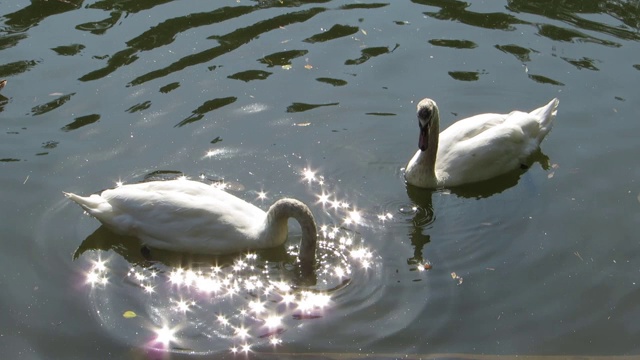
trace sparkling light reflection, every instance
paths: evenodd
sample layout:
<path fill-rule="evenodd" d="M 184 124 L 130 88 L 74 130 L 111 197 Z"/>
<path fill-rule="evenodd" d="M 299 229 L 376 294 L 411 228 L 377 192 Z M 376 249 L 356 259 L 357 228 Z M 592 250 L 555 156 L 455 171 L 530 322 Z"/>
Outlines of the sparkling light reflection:
<path fill-rule="evenodd" d="M 308 168 L 304 168 L 302 173 L 303 177 L 304 180 L 310 183 L 316 180 L 315 173 L 316 175 L 316 173 Z"/>
<path fill-rule="evenodd" d="M 101 260 L 103 259 L 99 258 L 93 262 L 91 269 L 85 274 L 85 282 L 93 287 L 97 285 L 106 285 L 108 282 L 108 275 L 107 277 L 108 270 L 106 264 L 106 260 Z"/>
<path fill-rule="evenodd" d="M 156 330 L 156 337 L 155 341 L 162 344 L 166 347 L 172 342 L 176 341 L 175 333 L 175 329 L 170 328 L 166 325 L 161 328 Z"/>
<path fill-rule="evenodd" d="M 225 153 L 225 150 L 223 149 L 209 149 L 205 154 L 203 158 L 211 158 Z"/>
<path fill-rule="evenodd" d="M 282 317 L 277 315 L 270 315 L 264 320 L 265 322 L 265 326 L 271 329 L 277 328 L 277 327 L 281 325 L 282 321 Z"/>

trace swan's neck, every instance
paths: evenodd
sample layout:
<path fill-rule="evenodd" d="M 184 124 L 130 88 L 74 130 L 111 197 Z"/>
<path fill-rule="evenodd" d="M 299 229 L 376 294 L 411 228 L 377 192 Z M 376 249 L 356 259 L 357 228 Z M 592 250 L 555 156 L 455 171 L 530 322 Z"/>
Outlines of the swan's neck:
<path fill-rule="evenodd" d="M 438 181 L 435 170 L 436 164 L 439 141 L 439 115 L 436 110 L 429 124 L 429 128 L 427 136 L 427 147 L 424 151 L 420 151 L 416 163 L 423 175 L 431 182 L 433 187 L 438 186 Z"/>
<path fill-rule="evenodd" d="M 314 263 L 317 238 L 317 233 L 316 224 L 312 213 L 308 207 L 303 203 L 294 199 L 280 199 L 273 204 L 267 212 L 266 222 L 264 228 L 264 241 L 274 246 L 282 245 L 286 240 L 288 229 L 287 223 L 289 218 L 293 218 L 300 224 L 302 232 L 302 238 L 300 243 L 299 258 L 304 272 L 312 272 Z"/>

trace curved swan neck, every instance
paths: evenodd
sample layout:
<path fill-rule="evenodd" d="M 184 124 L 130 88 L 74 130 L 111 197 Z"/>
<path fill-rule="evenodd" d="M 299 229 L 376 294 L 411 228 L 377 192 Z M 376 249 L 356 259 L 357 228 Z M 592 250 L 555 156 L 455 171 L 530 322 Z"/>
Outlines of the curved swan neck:
<path fill-rule="evenodd" d="M 277 201 L 271 206 L 267 212 L 267 223 L 265 228 L 271 233 L 266 234 L 268 240 L 273 241 L 275 245 L 280 245 L 286 240 L 287 228 L 287 220 L 292 217 L 300 224 L 302 232 L 299 254 L 299 260 L 302 266 L 303 272 L 312 272 L 315 258 L 317 235 L 317 230 L 315 220 L 311 211 L 305 204 L 297 200 L 285 198 Z M 282 230 L 285 234 L 281 234 Z"/>
<path fill-rule="evenodd" d="M 439 112 L 437 106 L 434 105 L 433 114 L 429 125 L 428 142 L 428 148 L 424 152 L 425 162 L 430 176 L 433 176 L 434 180 L 436 180 L 435 165 L 436 164 L 439 141 Z"/>
<path fill-rule="evenodd" d="M 419 121 L 421 127 L 421 131 L 426 131 L 426 148 L 419 151 L 418 156 L 416 160 L 416 164 L 422 173 L 421 175 L 430 181 L 434 187 L 438 183 L 435 170 L 439 141 L 439 109 L 433 100 L 429 99 L 425 99 L 419 103 L 417 112 Z"/>

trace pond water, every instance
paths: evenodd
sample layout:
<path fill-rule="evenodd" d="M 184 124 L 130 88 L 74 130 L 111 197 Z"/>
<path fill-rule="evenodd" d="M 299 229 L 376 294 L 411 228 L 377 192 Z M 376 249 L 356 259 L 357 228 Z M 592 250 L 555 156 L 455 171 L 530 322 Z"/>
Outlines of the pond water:
<path fill-rule="evenodd" d="M 366 1 L 140 1 L 22 0 L 0 4 L 0 78 L 9 80 L 0 91 L 0 185 L 2 189 L 0 259 L 0 310 L 0 351 L 6 359 L 250 357 L 342 356 L 357 357 L 528 355 L 639 355 L 640 245 L 636 231 L 640 222 L 640 168 L 637 164 L 640 105 L 640 2 L 629 0 L 484 1 L 426 0 L 382 2 Z M 293 223 L 286 248 L 219 258 L 163 253 L 145 260 L 136 241 L 113 234 L 62 196 L 63 190 L 86 195 L 124 183 L 181 177 L 225 185 L 229 192 L 264 209 L 281 196 L 295 197 L 309 204 L 322 228 L 316 283 L 300 283 L 293 264 L 300 229 Z M 555 97 L 561 99 L 555 125 L 528 167 L 481 184 L 431 191 L 405 185 L 401 171 L 418 147 L 415 103 L 426 96 L 438 101 L 443 126 L 477 113 L 535 109 Z"/>

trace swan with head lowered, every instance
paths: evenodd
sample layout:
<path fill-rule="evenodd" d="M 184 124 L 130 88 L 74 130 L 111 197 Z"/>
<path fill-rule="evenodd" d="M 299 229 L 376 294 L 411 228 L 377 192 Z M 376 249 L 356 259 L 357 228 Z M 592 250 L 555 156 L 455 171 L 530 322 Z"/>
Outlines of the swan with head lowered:
<path fill-rule="evenodd" d="M 138 237 L 145 246 L 179 252 L 219 255 L 280 246 L 286 242 L 288 231 L 288 218 L 294 218 L 300 224 L 302 232 L 299 253 L 299 259 L 303 273 L 307 274 L 313 272 L 317 237 L 317 228 L 312 212 L 305 204 L 297 200 L 286 198 L 276 201 L 267 212 L 218 188 L 200 182 L 183 179 L 178 180 L 158 181 L 124 185 L 85 197 L 70 193 L 63 193 L 71 200 L 77 203 L 87 212 L 116 234 Z"/>
<path fill-rule="evenodd" d="M 405 177 L 408 184 L 424 188 L 433 188 L 452 187 L 486 180 L 506 173 L 519 167 L 535 151 L 550 130 L 557 111 L 559 100 L 555 98 L 545 105 L 530 112 L 514 111 L 508 114 L 486 113 L 459 120 L 440 133 L 439 128 L 440 117 L 437 105 L 432 99 L 426 98 L 417 103 L 417 114 L 420 132 L 418 145 L 419 149 L 406 166 Z"/>

